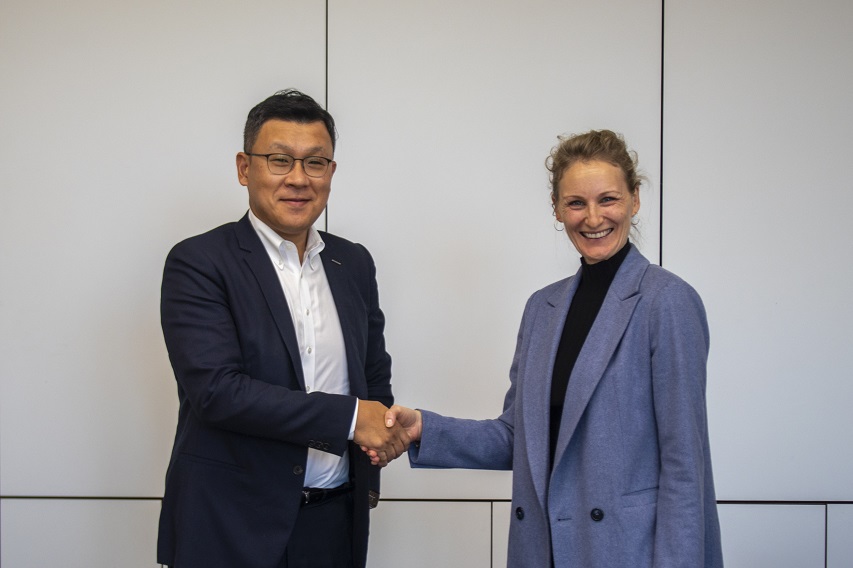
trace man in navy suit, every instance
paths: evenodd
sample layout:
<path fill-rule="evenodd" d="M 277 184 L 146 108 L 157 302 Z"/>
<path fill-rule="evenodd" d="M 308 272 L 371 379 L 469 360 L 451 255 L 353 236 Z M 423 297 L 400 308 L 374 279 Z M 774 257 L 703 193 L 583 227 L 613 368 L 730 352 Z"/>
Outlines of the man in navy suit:
<path fill-rule="evenodd" d="M 403 453 L 409 441 L 402 427 L 386 428 L 383 415 L 393 401 L 390 383 L 391 361 L 384 344 L 384 316 L 379 307 L 374 263 L 365 247 L 313 228 L 326 205 L 334 172 L 335 127 L 333 117 L 310 97 L 292 89 L 271 96 L 250 111 L 244 133 L 244 149 L 236 157 L 238 180 L 248 190 L 249 210 L 243 218 L 177 244 L 166 259 L 161 296 L 162 329 L 177 382 L 180 406 L 176 436 L 168 470 L 159 527 L 158 562 L 177 568 L 238 568 L 363 567 L 366 563 L 369 511 L 378 499 L 379 472 L 357 446 L 381 448 L 388 460 Z"/>

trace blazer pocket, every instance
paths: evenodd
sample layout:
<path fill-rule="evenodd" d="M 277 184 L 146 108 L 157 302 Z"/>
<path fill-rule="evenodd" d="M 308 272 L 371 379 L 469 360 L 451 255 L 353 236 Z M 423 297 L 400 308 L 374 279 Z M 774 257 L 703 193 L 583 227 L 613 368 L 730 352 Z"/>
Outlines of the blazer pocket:
<path fill-rule="evenodd" d="M 658 496 L 658 488 L 654 487 L 629 493 L 622 496 L 622 504 L 623 508 L 637 507 L 656 503 Z"/>
<path fill-rule="evenodd" d="M 248 470 L 244 467 L 231 463 L 209 458 L 185 453 L 180 454 L 180 459 L 198 464 L 215 467 L 239 473 L 243 473 Z"/>

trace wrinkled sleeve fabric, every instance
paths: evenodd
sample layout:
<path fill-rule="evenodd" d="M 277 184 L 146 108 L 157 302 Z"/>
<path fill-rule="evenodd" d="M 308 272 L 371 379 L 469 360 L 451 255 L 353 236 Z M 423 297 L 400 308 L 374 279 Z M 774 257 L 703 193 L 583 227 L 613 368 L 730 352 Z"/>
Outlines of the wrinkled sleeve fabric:
<path fill-rule="evenodd" d="M 260 312 L 254 316 L 245 310 L 253 306 L 245 300 L 246 295 L 257 293 L 247 287 L 256 286 L 238 257 L 228 258 L 227 254 L 196 238 L 179 243 L 166 258 L 161 294 L 161 322 L 170 360 L 177 380 L 181 405 L 199 421 L 209 427 L 306 446 L 314 439 L 328 441 L 330 452 L 339 455 L 346 451 L 348 434 L 356 402 L 354 397 L 321 393 L 308 394 L 288 383 L 283 377 L 296 374 L 279 338 L 258 336 L 275 329 L 253 329 L 253 316 L 259 321 L 270 317 Z"/>
<path fill-rule="evenodd" d="M 713 497 L 705 396 L 709 333 L 705 310 L 699 295 L 687 284 L 680 280 L 674 280 L 658 291 L 654 298 L 650 315 L 650 337 L 653 393 L 660 454 L 660 474 L 654 551 L 654 567 L 694 567 L 705 566 L 706 539 L 719 538 L 711 534 L 706 535 L 706 507 L 715 505 L 708 502 L 709 488 Z"/>
<path fill-rule="evenodd" d="M 502 470 L 512 470 L 515 435 L 516 397 L 518 390 L 519 371 L 524 353 L 535 295 L 527 302 L 518 333 L 515 351 L 510 369 L 510 386 L 505 396 L 502 414 L 495 419 L 477 420 L 446 417 L 430 411 L 422 410 L 423 425 L 421 441 L 409 447 L 410 466 L 417 468 L 456 468 Z"/>

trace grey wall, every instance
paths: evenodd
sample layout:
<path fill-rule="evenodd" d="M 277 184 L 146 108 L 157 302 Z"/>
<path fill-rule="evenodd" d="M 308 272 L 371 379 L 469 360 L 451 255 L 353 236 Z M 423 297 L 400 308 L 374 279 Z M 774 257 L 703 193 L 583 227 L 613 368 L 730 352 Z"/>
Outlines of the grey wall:
<path fill-rule="evenodd" d="M 853 149 L 850 137 L 853 121 L 849 106 L 853 89 L 853 38 L 847 29 L 853 17 L 853 3 L 837 0 L 812 3 L 788 0 L 780 2 L 667 3 L 664 144 L 663 263 L 696 285 L 706 302 L 713 334 L 709 393 L 720 499 L 853 500 L 853 453 L 851 449 L 853 385 L 853 305 L 849 297 L 853 272 L 853 249 L 848 245 L 851 222 L 845 213 L 853 211 L 853 183 L 845 170 Z"/>
<path fill-rule="evenodd" d="M 844 168 L 850 152 L 853 39 L 844 31 L 853 16 L 853 5 L 838 0 L 698 3 L 620 0 L 605 6 L 579 2 L 518 2 L 262 1 L 238 7 L 225 3 L 93 0 L 70 4 L 46 0 L 0 6 L 0 426 L 0 562 L 5 566 L 153 566 L 157 514 L 178 405 L 158 322 L 159 279 L 165 254 L 176 241 L 241 216 L 248 205 L 233 168 L 246 111 L 278 88 L 295 86 L 326 102 L 339 125 L 338 164 L 327 220 L 328 229 L 366 244 L 375 256 L 399 403 L 485 419 L 499 413 L 522 306 L 531 292 L 577 269 L 577 255 L 551 222 L 544 159 L 559 134 L 608 127 L 624 133 L 651 182 L 642 195 L 640 250 L 695 285 L 706 302 L 713 334 L 708 395 L 717 484 L 728 566 L 846 566 L 853 552 L 844 536 L 853 530 L 853 458 L 849 458 L 853 309 L 847 297 L 853 256 L 845 241 L 853 189 Z M 375 512 L 370 565 L 390 567 L 409 541 L 442 543 L 414 564 L 498 566 L 504 562 L 510 476 L 505 472 L 415 472 L 398 462 L 385 471 L 382 505 Z"/>

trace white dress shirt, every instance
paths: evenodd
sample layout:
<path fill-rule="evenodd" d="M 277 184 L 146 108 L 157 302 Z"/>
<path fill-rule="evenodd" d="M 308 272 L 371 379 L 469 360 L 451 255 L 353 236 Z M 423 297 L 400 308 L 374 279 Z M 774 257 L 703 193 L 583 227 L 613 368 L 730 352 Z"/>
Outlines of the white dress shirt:
<path fill-rule="evenodd" d="M 309 231 L 304 259 L 301 263 L 295 244 L 282 238 L 249 210 L 250 221 L 268 253 L 280 281 L 296 332 L 307 394 L 317 391 L 335 394 L 350 395 L 345 345 L 336 307 L 320 256 L 325 245 L 318 231 L 312 226 Z M 349 458 L 346 452 L 341 457 L 309 447 L 305 476 L 305 487 L 333 488 L 349 481 Z M 353 438 L 358 408 L 357 402 L 350 429 L 349 439 Z"/>

